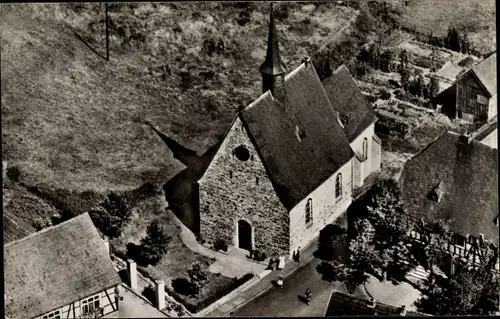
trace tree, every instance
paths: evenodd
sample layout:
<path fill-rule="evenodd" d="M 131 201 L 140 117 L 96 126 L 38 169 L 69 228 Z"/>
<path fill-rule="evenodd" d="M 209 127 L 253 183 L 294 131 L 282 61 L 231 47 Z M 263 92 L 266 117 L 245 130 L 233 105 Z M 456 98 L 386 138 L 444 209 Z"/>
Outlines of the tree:
<path fill-rule="evenodd" d="M 333 73 L 330 62 L 330 56 L 328 52 L 319 52 L 321 53 L 316 53 L 313 60 L 313 64 L 315 68 L 317 74 L 321 81 L 331 76 Z"/>
<path fill-rule="evenodd" d="M 380 67 L 380 57 L 381 53 L 380 46 L 378 43 L 373 43 L 370 45 L 369 52 L 370 59 L 369 61 L 370 65 L 375 69 L 379 69 Z"/>
<path fill-rule="evenodd" d="M 445 44 L 448 49 L 458 52 L 460 52 L 460 45 L 461 45 L 460 41 L 460 37 L 458 32 L 456 28 L 454 27 L 449 27 L 448 30 L 447 36 L 445 40 Z"/>
<path fill-rule="evenodd" d="M 393 53 L 392 50 L 388 49 L 381 54 L 380 59 L 380 69 L 384 72 L 389 72 L 391 71 L 390 68 L 392 61 L 393 57 Z"/>
<path fill-rule="evenodd" d="M 90 216 L 97 227 L 110 238 L 115 238 L 120 236 L 121 232 L 121 227 L 130 215 L 130 211 L 127 200 L 115 194 L 110 194 L 103 203 L 100 204 L 98 208 L 90 211 Z M 74 217 L 74 213 L 70 211 L 63 211 L 63 219 Z"/>
<path fill-rule="evenodd" d="M 408 53 L 405 49 L 401 51 L 400 56 L 400 65 L 399 69 L 400 71 L 407 68 L 407 65 L 409 61 L 408 54 Z"/>
<path fill-rule="evenodd" d="M 431 62 L 430 72 L 436 72 L 438 67 L 438 63 L 439 55 L 436 47 L 434 45 L 432 48 L 432 51 L 429 57 Z"/>
<path fill-rule="evenodd" d="M 188 274 L 189 280 L 194 286 L 195 295 L 197 295 L 205 285 L 206 284 L 208 280 L 208 276 L 206 272 L 202 268 L 200 263 L 198 262 L 194 262 L 188 270 Z"/>
<path fill-rule="evenodd" d="M 141 239 L 141 258 L 147 261 L 151 264 L 156 264 L 162 257 L 167 251 L 167 247 L 169 242 L 170 242 L 171 238 L 165 231 L 163 227 L 158 223 L 158 220 L 153 220 L 148 227 L 146 231 L 146 236 Z"/>
<path fill-rule="evenodd" d="M 461 52 L 468 54 L 470 51 L 471 47 L 471 43 L 468 38 L 468 33 L 466 32 L 465 31 L 463 35 L 460 39 L 461 45 Z"/>
<path fill-rule="evenodd" d="M 435 98 L 438 95 L 439 91 L 439 83 L 438 79 L 434 76 L 432 76 L 429 85 L 429 94 L 431 99 Z"/>

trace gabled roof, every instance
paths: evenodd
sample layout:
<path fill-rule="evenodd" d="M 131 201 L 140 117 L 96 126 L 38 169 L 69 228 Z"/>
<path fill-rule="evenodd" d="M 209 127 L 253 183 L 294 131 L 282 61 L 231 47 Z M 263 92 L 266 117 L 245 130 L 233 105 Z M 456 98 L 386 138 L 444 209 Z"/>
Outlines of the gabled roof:
<path fill-rule="evenodd" d="M 344 131 L 350 143 L 357 137 L 369 126 L 375 122 L 377 118 L 371 106 L 365 98 L 346 67 L 342 65 L 328 78 L 323 81 L 323 85 L 330 101 L 334 109 L 340 113 L 340 118 L 347 117 L 347 124 L 345 124 Z"/>
<path fill-rule="evenodd" d="M 496 52 L 495 52 L 473 67 L 472 70 L 476 76 L 492 97 L 497 94 L 496 61 Z"/>
<path fill-rule="evenodd" d="M 240 112 L 242 120 L 269 174 L 279 198 L 288 210 L 292 208 L 325 181 L 352 158 L 354 154 L 336 116 L 324 89 L 317 75 L 311 62 L 307 61 L 285 77 L 285 84 L 286 96 L 283 104 L 273 98 L 272 94 L 268 91 L 253 103 Z M 305 137 L 300 142 L 296 135 L 296 126 L 305 133 Z"/>
<path fill-rule="evenodd" d="M 6 298 L 5 315 L 12 319 L 17 318 L 33 318 L 116 285 L 121 281 L 112 264 L 106 248 L 88 214 L 86 213 L 58 225 L 48 228 L 17 241 L 12 242 L 4 246 L 5 292 Z"/>
<path fill-rule="evenodd" d="M 356 316 L 369 315 L 399 315 L 402 308 L 376 302 L 376 303 L 374 308 L 370 308 L 371 302 L 367 300 L 334 290 L 331 295 L 330 300 L 325 315 L 326 317 L 335 316 Z M 406 316 L 427 316 L 424 314 L 410 311 L 406 311 Z"/>
<path fill-rule="evenodd" d="M 428 221 L 434 221 L 440 219 L 447 220 L 455 232 L 464 236 L 469 234 L 477 238 L 482 232 L 487 240 L 492 241 L 498 245 L 499 229 L 493 222 L 498 213 L 498 154 L 497 150 L 476 141 L 451 132 L 446 132 L 409 160 L 405 164 L 400 180 L 400 184 L 404 202 L 407 212 L 416 218 L 423 218 Z M 441 182 L 442 188 L 442 196 L 439 202 L 429 199 L 427 195 Z"/>

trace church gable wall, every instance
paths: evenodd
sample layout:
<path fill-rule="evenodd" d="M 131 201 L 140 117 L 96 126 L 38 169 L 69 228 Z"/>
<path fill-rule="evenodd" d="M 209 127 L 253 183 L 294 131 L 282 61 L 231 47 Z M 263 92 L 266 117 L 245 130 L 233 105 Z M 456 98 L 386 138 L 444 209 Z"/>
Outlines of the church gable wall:
<path fill-rule="evenodd" d="M 215 157 L 202 178 L 199 182 L 200 210 L 200 232 L 203 238 L 212 242 L 219 238 L 224 240 L 231 245 L 237 246 L 238 242 L 237 230 L 238 220 L 242 219 L 248 221 L 253 227 L 253 249 L 264 251 L 270 256 L 288 253 L 289 249 L 289 214 L 278 199 L 264 166 L 259 157 L 240 119 L 237 117 Z M 248 154 L 240 148 L 241 153 L 235 150 L 242 146 L 247 150 Z"/>

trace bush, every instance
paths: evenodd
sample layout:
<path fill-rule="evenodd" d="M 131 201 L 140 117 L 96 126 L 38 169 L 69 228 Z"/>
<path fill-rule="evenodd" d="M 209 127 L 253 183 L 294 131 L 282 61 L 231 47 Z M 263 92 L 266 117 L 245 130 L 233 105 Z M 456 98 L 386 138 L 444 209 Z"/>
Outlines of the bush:
<path fill-rule="evenodd" d="M 267 257 L 266 253 L 258 250 L 254 250 L 253 253 L 253 259 L 257 261 L 264 261 Z"/>
<path fill-rule="evenodd" d="M 217 251 L 221 250 L 225 252 L 229 251 L 228 250 L 228 246 L 226 242 L 222 239 L 216 239 L 214 243 L 214 249 Z"/>
<path fill-rule="evenodd" d="M 42 230 L 43 228 L 50 227 L 52 224 L 50 219 L 46 217 L 39 217 L 35 219 L 33 223 L 33 227 L 38 231 Z"/>
<path fill-rule="evenodd" d="M 385 100 L 387 100 L 391 98 L 391 93 L 385 90 L 381 90 L 380 95 L 380 99 Z"/>
<path fill-rule="evenodd" d="M 122 198 L 116 194 L 112 193 L 99 205 L 99 207 L 90 211 L 90 216 L 95 225 L 107 236 L 111 238 L 115 238 L 120 236 L 122 226 L 128 219 L 130 215 L 130 208 L 126 199 Z"/>
<path fill-rule="evenodd" d="M 468 56 L 468 57 L 465 58 L 458 62 L 458 65 L 462 67 L 471 68 L 474 63 L 474 59 Z"/>
<path fill-rule="evenodd" d="M 156 305 L 156 292 L 154 288 L 150 286 L 148 286 L 144 288 L 141 294 L 143 296 L 148 300 L 154 305 Z"/>
<path fill-rule="evenodd" d="M 15 166 L 8 166 L 6 170 L 6 174 L 9 179 L 13 181 L 18 182 L 21 175 L 19 168 Z"/>
<path fill-rule="evenodd" d="M 172 282 L 172 287 L 176 293 L 186 296 L 191 297 L 197 296 L 198 292 L 196 285 L 186 278 L 182 277 L 181 277 L 174 279 Z"/>

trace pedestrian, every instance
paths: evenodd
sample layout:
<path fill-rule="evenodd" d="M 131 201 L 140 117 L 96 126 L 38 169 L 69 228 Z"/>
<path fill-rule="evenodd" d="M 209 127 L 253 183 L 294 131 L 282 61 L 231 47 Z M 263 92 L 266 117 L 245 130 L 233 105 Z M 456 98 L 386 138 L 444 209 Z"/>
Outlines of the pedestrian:
<path fill-rule="evenodd" d="M 270 270 L 274 270 L 274 266 L 276 262 L 274 258 L 270 258 L 269 261 L 269 263 L 267 269 Z"/>
<path fill-rule="evenodd" d="M 297 260 L 296 256 L 296 252 L 294 249 L 292 256 L 293 260 L 296 261 Z"/>
<path fill-rule="evenodd" d="M 300 251 L 301 247 L 299 246 L 296 253 L 296 261 L 299 262 L 300 262 Z"/>
<path fill-rule="evenodd" d="M 283 256 L 279 256 L 278 264 L 277 269 L 283 271 L 285 266 L 285 257 Z"/>
<path fill-rule="evenodd" d="M 283 288 L 283 281 L 284 279 L 282 275 L 280 275 L 277 280 L 277 283 L 280 288 Z"/>
<path fill-rule="evenodd" d="M 311 290 L 308 288 L 307 288 L 305 293 L 306 303 L 309 307 L 309 305 L 312 295 Z"/>

